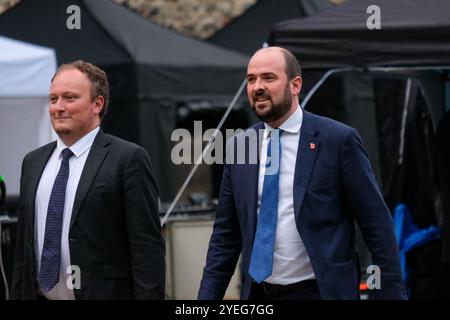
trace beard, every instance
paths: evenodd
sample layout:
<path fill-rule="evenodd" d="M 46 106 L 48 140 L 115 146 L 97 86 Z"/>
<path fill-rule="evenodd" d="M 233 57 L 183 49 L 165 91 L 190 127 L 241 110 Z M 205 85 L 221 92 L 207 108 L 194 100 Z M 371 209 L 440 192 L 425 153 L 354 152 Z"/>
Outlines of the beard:
<path fill-rule="evenodd" d="M 68 135 L 72 132 L 71 129 L 67 128 L 60 128 L 62 129 L 56 128 L 58 129 L 54 129 L 58 136 L 63 135 Z"/>
<path fill-rule="evenodd" d="M 58 136 L 63 135 L 67 135 L 71 133 L 72 131 L 72 129 L 66 124 L 58 124 L 58 121 L 56 117 L 55 121 L 53 118 L 52 121 L 52 126 L 54 130 L 58 135 Z"/>
<path fill-rule="evenodd" d="M 289 85 L 286 85 L 282 100 L 278 104 L 273 103 L 271 97 L 264 91 L 258 91 L 253 98 L 253 103 L 251 103 L 251 106 L 256 115 L 261 121 L 266 122 L 272 122 L 277 120 L 281 118 L 288 113 L 291 107 L 292 101 L 292 94 Z M 269 110 L 261 112 L 255 106 L 257 98 L 262 96 L 262 97 L 268 97 L 272 105 Z"/>

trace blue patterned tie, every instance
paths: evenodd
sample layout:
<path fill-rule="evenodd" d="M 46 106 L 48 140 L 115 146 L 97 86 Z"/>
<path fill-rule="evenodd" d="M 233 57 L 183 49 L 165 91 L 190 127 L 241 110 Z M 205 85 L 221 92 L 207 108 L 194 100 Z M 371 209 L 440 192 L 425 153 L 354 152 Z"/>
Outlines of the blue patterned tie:
<path fill-rule="evenodd" d="M 66 188 L 69 175 L 69 160 L 73 153 L 69 148 L 65 148 L 62 152 L 62 159 L 60 168 L 55 180 L 50 197 L 47 213 L 43 248 L 41 257 L 41 261 L 39 277 L 39 282 L 41 287 L 45 292 L 49 292 L 56 284 L 59 280 L 61 252 L 61 239 Z"/>
<path fill-rule="evenodd" d="M 250 276 L 259 284 L 272 274 L 273 262 L 273 257 L 277 219 L 279 187 L 279 171 L 281 163 L 281 141 L 280 143 L 281 130 L 277 131 L 273 130 L 268 144 L 267 151 L 266 171 L 265 173 L 259 214 L 256 232 L 249 269 Z M 274 148 L 278 145 L 278 157 L 272 158 L 272 143 L 275 143 Z M 268 173 L 269 163 L 273 169 L 274 165 L 276 170 Z M 275 164 L 273 161 L 277 161 Z"/>

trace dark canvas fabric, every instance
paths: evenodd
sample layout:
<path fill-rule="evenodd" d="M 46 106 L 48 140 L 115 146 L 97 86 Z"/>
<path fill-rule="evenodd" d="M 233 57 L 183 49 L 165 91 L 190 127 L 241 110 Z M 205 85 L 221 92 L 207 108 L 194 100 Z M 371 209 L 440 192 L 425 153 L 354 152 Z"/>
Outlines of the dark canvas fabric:
<path fill-rule="evenodd" d="M 301 61 L 304 68 L 324 68 L 350 66 L 408 65 L 437 65 L 450 63 L 450 20 L 447 15 L 450 10 L 450 2 L 443 0 L 422 1 L 418 0 L 382 0 L 374 2 L 370 0 L 350 0 L 341 5 L 324 11 L 303 19 L 296 19 L 280 22 L 272 28 L 269 43 L 287 48 L 292 51 Z M 367 12 L 367 8 L 373 4 L 379 5 L 380 11 L 381 29 L 370 30 L 367 26 L 367 19 L 371 16 Z"/>
<path fill-rule="evenodd" d="M 328 0 L 259 0 L 242 14 L 230 22 L 223 28 L 207 39 L 209 42 L 249 55 L 251 55 L 263 45 L 268 39 L 272 25 L 285 20 L 305 17 L 321 11 L 332 6 Z"/>
<path fill-rule="evenodd" d="M 174 173 L 170 158 L 171 142 L 171 133 L 176 126 L 176 106 L 194 96 L 196 100 L 207 101 L 219 97 L 228 105 L 244 78 L 248 57 L 199 40 L 193 39 L 153 24 L 130 10 L 109 0 L 24 0 L 0 16 L 0 34 L 22 41 L 54 48 L 56 52 L 58 65 L 79 59 L 94 63 L 104 69 L 108 74 L 111 90 L 109 110 L 104 119 L 102 126 L 104 131 L 144 146 L 151 156 L 156 179 L 161 189 L 161 197 L 164 202 L 172 200 L 176 192 Z M 70 15 L 66 11 L 70 5 L 77 5 L 80 9 L 81 29 L 69 30 L 66 25 L 66 20 Z"/>

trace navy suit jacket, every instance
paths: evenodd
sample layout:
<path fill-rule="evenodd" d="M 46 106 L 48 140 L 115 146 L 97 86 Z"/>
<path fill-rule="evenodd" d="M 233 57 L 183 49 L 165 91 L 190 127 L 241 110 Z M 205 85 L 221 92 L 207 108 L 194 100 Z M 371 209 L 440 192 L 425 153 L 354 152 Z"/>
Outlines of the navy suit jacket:
<path fill-rule="evenodd" d="M 359 299 L 360 266 L 355 251 L 355 218 L 358 223 L 371 254 L 373 264 L 380 266 L 381 276 L 381 289 L 374 289 L 374 297 L 384 299 L 404 299 L 404 290 L 399 261 L 399 255 L 390 212 L 385 204 L 360 137 L 356 130 L 336 121 L 304 111 L 295 170 L 294 185 L 294 208 L 296 225 L 309 255 L 321 295 L 323 299 Z M 248 273 L 249 265 L 256 228 L 257 213 L 256 209 L 259 163 L 251 163 L 247 154 L 245 164 L 225 163 L 214 227 L 209 246 L 206 263 L 198 295 L 198 299 L 222 299 L 236 266 L 240 254 L 242 251 L 242 278 L 241 299 L 248 299 L 252 280 Z M 248 131 L 263 129 L 263 123 L 260 122 L 234 138 L 227 146 L 227 156 L 231 149 L 244 147 L 246 151 L 254 145 L 259 145 L 260 138 L 255 142 L 248 138 Z"/>

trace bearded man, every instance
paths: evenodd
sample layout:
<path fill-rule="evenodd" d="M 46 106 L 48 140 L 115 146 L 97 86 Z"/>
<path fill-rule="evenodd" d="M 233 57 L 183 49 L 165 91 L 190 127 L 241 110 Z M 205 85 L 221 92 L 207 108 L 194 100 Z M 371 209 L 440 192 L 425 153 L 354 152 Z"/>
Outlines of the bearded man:
<path fill-rule="evenodd" d="M 258 51 L 252 56 L 247 69 L 247 92 L 251 107 L 261 121 L 232 139 L 227 146 L 227 160 L 232 147 L 236 158 L 242 158 L 239 153 L 247 150 L 254 145 L 258 145 L 258 163 L 227 161 L 224 167 L 217 211 L 198 297 L 200 299 L 222 299 L 242 252 L 242 274 L 241 299 L 260 300 L 284 300 L 359 299 L 360 268 L 355 249 L 355 219 L 358 224 L 372 256 L 372 263 L 379 267 L 380 284 L 372 295 L 381 299 L 404 299 L 404 289 L 400 268 L 399 255 L 391 215 L 384 201 L 360 137 L 356 130 L 336 121 L 309 113 L 299 107 L 299 95 L 302 85 L 301 70 L 295 57 L 286 48 L 268 47 Z M 260 143 L 250 143 L 244 138 L 254 130 Z"/>

